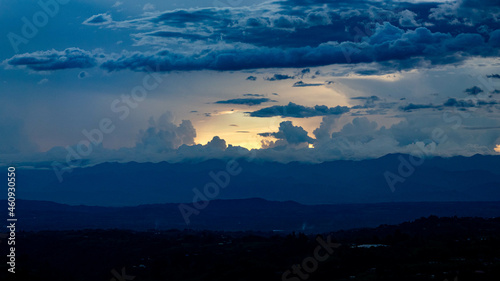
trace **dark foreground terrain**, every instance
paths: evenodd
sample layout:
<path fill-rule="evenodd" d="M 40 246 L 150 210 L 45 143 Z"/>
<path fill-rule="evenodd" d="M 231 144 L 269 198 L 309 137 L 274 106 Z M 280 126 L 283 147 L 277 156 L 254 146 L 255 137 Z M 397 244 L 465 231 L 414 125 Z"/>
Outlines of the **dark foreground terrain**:
<path fill-rule="evenodd" d="M 16 200 L 16 216 L 19 220 L 17 228 L 24 231 L 104 229 L 124 229 L 137 231 L 179 229 L 226 231 L 259 231 L 266 232 L 278 230 L 289 233 L 294 231 L 309 234 L 314 234 L 348 229 L 374 227 L 384 224 L 396 224 L 432 215 L 443 217 L 480 217 L 491 218 L 500 216 L 500 202 L 400 202 L 369 204 L 303 205 L 293 201 L 279 202 L 255 198 L 253 199 L 214 200 L 198 213 L 189 216 L 189 225 L 185 221 L 178 204 L 160 204 L 125 207 L 75 206 L 42 201 Z M 7 206 L 7 200 L 0 200 L 0 206 Z M 194 203 L 184 205 L 195 208 Z"/>
<path fill-rule="evenodd" d="M 17 232 L 17 258 L 15 279 L 8 271 L 5 261 L 0 266 L 0 280 L 61 280 L 82 281 L 113 280 L 117 281 L 134 280 L 232 280 L 289 280 L 293 281 L 308 280 L 436 280 L 440 281 L 449 280 L 500 280 L 500 218 L 487 219 L 479 218 L 440 218 L 433 216 L 393 226 L 383 225 L 376 228 L 340 231 L 318 235 L 307 235 L 300 233 L 283 234 L 270 232 L 230 232 L 179 230 L 137 232 L 121 230 L 98 230 Z M 7 256 L 5 240 L 0 243 L 1 256 Z M 371 249 L 368 244 L 375 244 Z"/>

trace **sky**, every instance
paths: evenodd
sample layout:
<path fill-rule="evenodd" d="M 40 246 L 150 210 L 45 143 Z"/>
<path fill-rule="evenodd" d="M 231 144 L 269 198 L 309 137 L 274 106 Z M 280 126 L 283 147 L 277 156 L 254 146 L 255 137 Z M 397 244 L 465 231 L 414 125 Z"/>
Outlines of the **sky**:
<path fill-rule="evenodd" d="M 250 151 L 259 159 L 283 162 L 297 161 L 318 162 L 341 159 L 362 159 L 379 157 L 391 153 L 410 153 L 422 156 L 446 156 L 500 153 L 500 1 L 463 0 L 459 1 L 354 1 L 298 0 L 130 1 L 22 0 L 16 2 L 0 1 L 0 29 L 2 34 L 0 48 L 0 163 L 45 163 L 81 160 L 88 164 L 110 161 L 180 161 L 243 156 Z"/>

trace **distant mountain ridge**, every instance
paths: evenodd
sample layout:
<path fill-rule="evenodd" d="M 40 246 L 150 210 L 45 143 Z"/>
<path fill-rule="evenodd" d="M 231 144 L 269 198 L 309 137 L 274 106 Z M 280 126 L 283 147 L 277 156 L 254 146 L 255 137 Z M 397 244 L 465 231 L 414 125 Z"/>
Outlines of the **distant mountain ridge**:
<path fill-rule="evenodd" d="M 320 205 L 303 205 L 292 201 L 278 202 L 255 198 L 251 199 L 225 200 L 214 200 L 197 215 L 190 216 L 190 225 L 186 225 L 177 204 L 159 204 L 122 207 L 73 206 L 43 201 L 18 200 L 16 207 L 16 212 L 18 220 L 17 229 L 29 231 L 52 230 L 105 229 L 128 229 L 140 231 L 155 229 L 163 230 L 170 229 L 184 229 L 228 231 L 265 231 L 317 233 L 366 227 L 376 227 L 383 224 L 396 224 L 432 215 L 440 216 L 479 217 L 500 217 L 500 202 L 418 202 L 359 204 Z M 6 206 L 6 200 L 0 200 L 0 204 Z"/>
<path fill-rule="evenodd" d="M 409 155 L 391 154 L 380 158 L 357 161 L 343 160 L 315 164 L 293 162 L 286 164 L 271 162 L 237 160 L 237 167 L 242 169 L 239 174 L 231 177 L 227 187 L 221 188 L 215 197 L 207 199 L 224 199 L 261 198 L 273 201 L 294 201 L 304 204 L 372 203 L 391 202 L 500 201 L 500 156 L 482 156 L 441 158 L 437 157 L 426 159 L 421 166 L 413 166 L 414 171 L 409 175 L 398 173 L 402 160 L 411 163 Z M 226 170 L 227 160 L 209 160 L 204 162 L 190 163 L 186 162 L 178 163 L 106 163 L 84 168 L 76 168 L 70 173 L 64 174 L 64 181 L 60 183 L 52 170 L 44 169 L 18 169 L 16 179 L 18 187 L 17 197 L 21 199 L 51 201 L 60 203 L 108 206 L 127 206 L 145 204 L 192 202 L 195 195 L 194 189 L 203 192 L 204 186 L 215 181 L 208 173 L 216 174 Z M 384 176 L 387 172 L 400 177 L 405 181 L 395 182 L 394 193 Z M 5 199 L 6 194 L 1 193 L 0 199 Z"/>

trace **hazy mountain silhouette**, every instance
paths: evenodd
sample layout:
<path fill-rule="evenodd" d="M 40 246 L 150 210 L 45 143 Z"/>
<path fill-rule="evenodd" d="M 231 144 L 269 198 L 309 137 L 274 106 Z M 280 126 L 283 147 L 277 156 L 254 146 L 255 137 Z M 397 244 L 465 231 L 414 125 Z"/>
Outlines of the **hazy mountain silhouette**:
<path fill-rule="evenodd" d="M 243 171 L 238 175 L 231 177 L 229 185 L 220 191 L 214 199 L 262 198 L 267 200 L 282 201 L 290 200 L 305 204 L 372 203 L 385 202 L 460 201 L 500 201 L 500 156 L 483 156 L 442 158 L 438 157 L 426 159 L 422 165 L 415 167 L 415 172 L 394 186 L 396 191 L 392 192 L 383 174 L 387 171 L 399 176 L 398 169 L 402 158 L 408 160 L 408 155 L 391 154 L 377 159 L 357 161 L 337 161 L 315 164 L 294 162 L 286 164 L 271 162 L 237 160 Z M 126 206 L 146 204 L 192 202 L 195 188 L 202 191 L 205 185 L 214 181 L 209 175 L 212 170 L 215 174 L 225 169 L 227 161 L 221 160 L 211 160 L 197 163 L 105 163 L 91 167 L 74 169 L 71 173 L 64 174 L 64 181 L 60 184 L 52 169 L 18 169 L 17 182 L 19 188 L 17 196 L 22 199 L 54 201 L 59 203 L 110 206 Z"/>

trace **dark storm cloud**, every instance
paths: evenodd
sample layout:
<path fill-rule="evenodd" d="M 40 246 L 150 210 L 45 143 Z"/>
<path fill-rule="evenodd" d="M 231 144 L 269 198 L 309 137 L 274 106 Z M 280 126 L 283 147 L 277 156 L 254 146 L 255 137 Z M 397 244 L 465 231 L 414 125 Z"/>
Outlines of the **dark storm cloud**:
<path fill-rule="evenodd" d="M 11 66 L 19 66 L 26 67 L 32 70 L 39 71 L 45 71 L 66 69 L 79 68 L 88 68 L 96 66 L 97 62 L 94 55 L 89 52 L 76 48 L 69 48 L 63 51 L 49 50 L 51 51 L 40 51 L 31 53 L 16 55 L 11 58 L 4 61 L 4 64 Z"/>
<path fill-rule="evenodd" d="M 360 97 L 352 97 L 351 100 L 368 100 L 377 101 L 381 99 L 377 96 L 372 96 L 368 97 L 362 96 L 358 96 Z"/>
<path fill-rule="evenodd" d="M 470 0 L 454 3 L 415 3 L 368 1 L 351 1 L 294 0 L 271 2 L 251 8 L 202 8 L 168 11 L 156 16 L 143 16 L 123 22 L 112 22 L 105 27 L 116 29 L 126 29 L 137 33 L 130 34 L 143 46 L 150 44 L 155 47 L 134 52 L 126 50 L 118 54 L 100 53 L 100 67 L 108 71 L 116 71 L 126 69 L 136 71 L 146 71 L 150 68 L 158 71 L 223 70 L 237 70 L 263 68 L 305 68 L 296 77 L 300 78 L 309 73 L 308 67 L 336 64 L 379 62 L 381 69 L 370 70 L 372 75 L 382 71 L 411 69 L 417 67 L 430 67 L 434 65 L 457 64 L 469 58 L 499 56 L 500 30 L 494 30 L 498 25 L 493 17 L 486 17 L 480 27 L 471 25 L 467 18 L 460 18 L 464 8 L 471 10 L 475 18 L 485 12 L 497 10 L 495 2 Z M 34 70 L 63 69 L 72 67 L 35 67 L 28 60 L 41 55 L 37 52 L 23 55 L 25 60 L 16 60 L 17 56 L 8 60 L 8 64 L 28 67 Z M 87 24 L 102 24 L 112 20 L 109 14 L 100 14 L 86 20 Z M 174 38 L 183 38 L 187 41 L 180 51 L 170 47 Z M 277 74 L 268 80 L 290 79 L 296 76 Z M 55 60 L 65 52 L 48 51 L 53 53 Z M 95 65 L 95 60 L 88 63 L 80 63 L 86 67 Z M 459 22 L 452 22 L 448 19 L 460 17 Z M 469 9 L 470 5 L 477 5 L 476 9 Z"/>
<path fill-rule="evenodd" d="M 480 88 L 476 86 L 473 86 L 473 87 L 466 89 L 465 92 L 466 93 L 469 95 L 477 95 L 483 92 L 484 91 Z"/>
<path fill-rule="evenodd" d="M 488 78 L 500 79 L 500 74 L 490 74 L 492 75 L 487 75 L 487 79 Z"/>
<path fill-rule="evenodd" d="M 293 84 L 293 87 L 306 87 L 321 86 L 325 84 L 321 83 L 306 83 L 302 81 L 298 81 Z"/>
<path fill-rule="evenodd" d="M 302 47 L 285 49 L 264 47 L 260 48 L 221 50 L 207 50 L 207 52 L 184 55 L 165 50 L 155 53 L 133 53 L 125 52 L 120 55 L 111 56 L 100 66 L 109 71 L 128 69 L 136 71 L 143 71 L 148 67 L 155 69 L 157 64 L 160 71 L 209 69 L 216 70 L 236 70 L 258 68 L 315 66 L 347 63 L 380 62 L 393 69 L 407 69 L 422 65 L 438 65 L 459 63 L 470 57 L 477 56 L 499 56 L 499 49 L 489 44 L 478 34 L 460 34 L 454 37 L 450 34 L 440 33 L 434 33 L 424 27 L 406 31 L 387 23 L 378 26 L 374 34 L 365 42 L 344 42 L 340 43 L 332 42 L 325 43 L 315 47 Z M 293 78 L 292 76 L 278 74 L 267 79 L 273 81 Z"/>
<path fill-rule="evenodd" d="M 435 108 L 437 107 L 431 104 L 415 104 L 411 103 L 403 107 L 400 108 L 404 111 L 409 111 L 421 109 Z"/>
<path fill-rule="evenodd" d="M 274 100 L 272 100 L 268 98 L 239 98 L 237 99 L 233 99 L 218 101 L 214 103 L 219 104 L 229 104 L 246 105 L 250 106 L 259 105 L 263 103 L 270 102 L 277 102 Z"/>
<path fill-rule="evenodd" d="M 475 105 L 472 101 L 458 100 L 454 98 L 449 98 L 443 105 L 443 106 L 450 107 L 459 107 L 463 108 L 470 107 L 474 107 Z"/>
<path fill-rule="evenodd" d="M 465 108 L 477 108 L 485 106 L 497 105 L 499 102 L 492 100 L 488 101 L 484 100 L 478 100 L 474 101 L 470 100 L 461 100 L 454 98 L 450 98 L 440 105 L 426 104 L 415 104 L 411 103 L 405 106 L 401 106 L 400 109 L 404 111 L 412 111 L 422 109 L 436 109 L 440 110 L 446 107 L 455 107 L 464 109 Z"/>
<path fill-rule="evenodd" d="M 250 117 L 272 117 L 277 116 L 286 117 L 305 118 L 317 116 L 340 115 L 344 113 L 349 112 L 349 108 L 344 106 L 328 107 L 325 105 L 317 105 L 313 107 L 308 107 L 300 105 L 291 102 L 287 105 L 283 106 L 280 105 L 263 108 L 259 110 L 253 112 L 249 112 Z"/>
<path fill-rule="evenodd" d="M 354 71 L 357 74 L 367 76 L 380 74 L 381 73 L 381 69 L 358 69 Z"/>
<path fill-rule="evenodd" d="M 272 81 L 277 81 L 281 80 L 294 79 L 294 76 L 292 76 L 284 74 L 275 74 L 271 77 L 268 77 L 264 78 L 265 80 Z"/>

